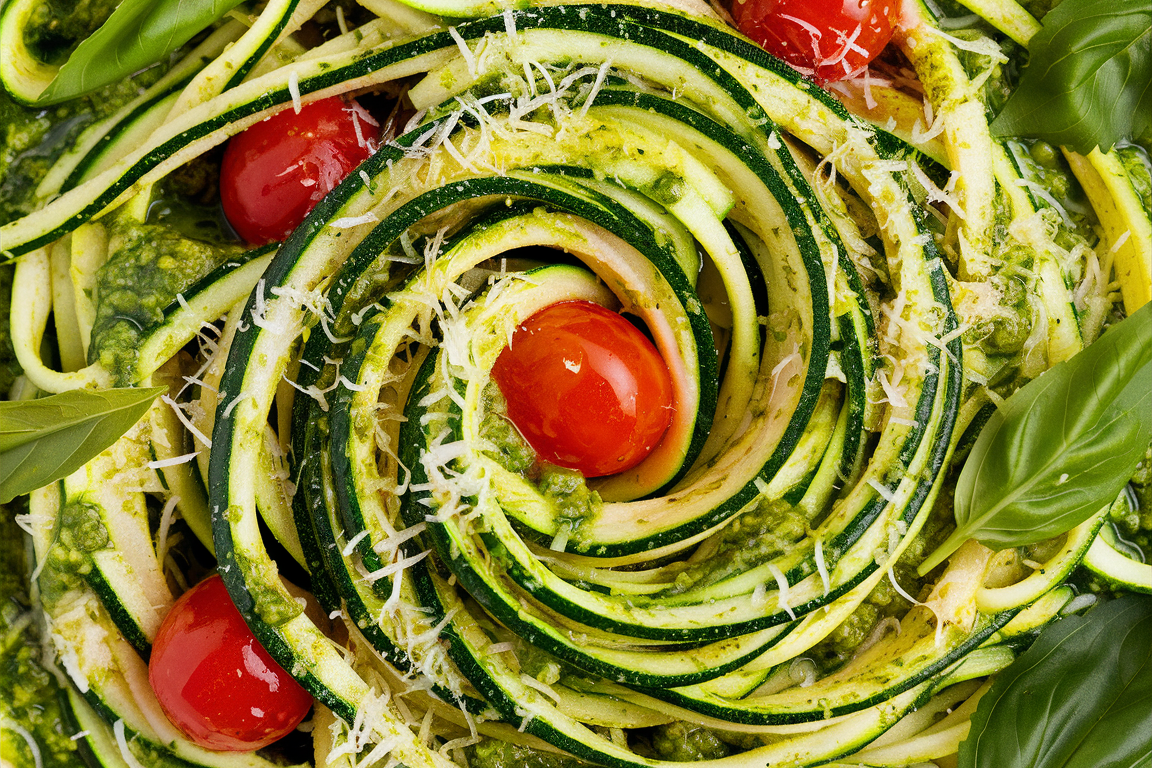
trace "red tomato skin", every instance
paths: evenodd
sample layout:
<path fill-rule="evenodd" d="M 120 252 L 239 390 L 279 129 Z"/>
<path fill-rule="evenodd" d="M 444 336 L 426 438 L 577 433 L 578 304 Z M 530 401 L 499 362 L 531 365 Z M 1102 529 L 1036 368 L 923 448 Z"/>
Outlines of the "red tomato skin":
<path fill-rule="evenodd" d="M 589 478 L 619 473 L 638 465 L 660 441 L 671 420 L 674 409 L 671 379 L 663 359 L 650 341 L 622 316 L 589 301 L 567 301 L 545 307 L 522 323 L 492 369 L 492 376 L 507 401 L 508 417 L 544 461 L 577 470 Z"/>
<path fill-rule="evenodd" d="M 294 730 L 311 709 L 313 698 L 273 660 L 252 634 L 231 599 L 220 576 L 216 574 L 193 587 L 180 597 L 166 616 L 154 642 L 149 663 L 149 681 L 168 719 L 192 741 L 208 749 L 220 751 L 251 751 L 271 744 Z"/>
<path fill-rule="evenodd" d="M 880 53 L 891 39 L 898 14 L 898 2 L 894 0 L 743 0 L 734 0 L 732 14 L 740 30 L 770 52 L 815 78 L 820 83 L 849 79 L 861 73 L 870 61 Z"/>
<path fill-rule="evenodd" d="M 337 96 L 304 105 L 298 114 L 290 107 L 250 127 L 230 140 L 223 156 L 220 182 L 221 202 L 228 221 L 240 236 L 250 244 L 259 245 L 282 240 L 297 227 L 320 199 L 371 154 L 379 138 L 379 127 L 368 123 L 367 114 L 358 105 L 346 104 Z M 360 139 L 355 130 L 359 123 Z"/>

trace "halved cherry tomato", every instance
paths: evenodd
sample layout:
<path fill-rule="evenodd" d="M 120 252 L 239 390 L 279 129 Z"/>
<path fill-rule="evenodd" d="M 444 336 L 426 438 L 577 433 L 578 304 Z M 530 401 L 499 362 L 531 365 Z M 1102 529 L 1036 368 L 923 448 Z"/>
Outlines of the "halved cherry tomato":
<path fill-rule="evenodd" d="M 740 30 L 770 52 L 816 78 L 820 83 L 852 78 L 861 72 L 884 48 L 891 38 L 898 13 L 898 0 L 733 0 L 732 14 Z"/>
<path fill-rule="evenodd" d="M 149 681 L 168 719 L 192 741 L 211 750 L 250 751 L 270 744 L 294 730 L 312 707 L 312 697 L 270 657 L 253 635 L 233 603 L 220 576 L 214 575 L 191 588 L 177 600 L 163 621 L 154 642 L 149 663 Z"/>
<path fill-rule="evenodd" d="M 304 105 L 298 114 L 290 107 L 251 127 L 231 139 L 224 153 L 220 180 L 221 200 L 227 220 L 245 241 L 256 245 L 282 240 L 297 227 L 318 201 L 373 152 L 379 137 L 379 125 L 355 102 L 346 105 L 338 96 Z"/>
<path fill-rule="evenodd" d="M 541 457 L 551 463 L 581 471 L 587 478 L 616 474 L 639 464 L 657 445 L 671 421 L 673 405 L 671 379 L 666 365 L 653 344 L 623 316 L 588 301 L 570 301 L 547 306 L 520 325 L 493 368 L 492 375 L 507 401 L 509 418 Z"/>

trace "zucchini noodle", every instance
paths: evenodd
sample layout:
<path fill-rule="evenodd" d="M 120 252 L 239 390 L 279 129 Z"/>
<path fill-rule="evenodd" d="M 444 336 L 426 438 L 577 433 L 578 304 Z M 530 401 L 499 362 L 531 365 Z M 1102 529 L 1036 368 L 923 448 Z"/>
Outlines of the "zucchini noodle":
<path fill-rule="evenodd" d="M 66 684 L 67 715 L 102 766 L 267 766 L 308 760 L 319 766 L 701 766 L 919 765 L 954 755 L 988 681 L 1064 610 L 1089 604 L 1068 582 L 1084 575 L 1118 589 L 1152 592 L 1152 568 L 1133 558 L 1110 522 L 1136 511 L 1129 494 L 1056 540 L 996 553 L 971 540 L 924 578 L 916 568 L 951 531 L 954 478 L 977 433 L 1001 398 L 1095 340 L 1103 326 L 1148 301 L 1152 224 L 1126 151 L 1067 156 L 1059 194 L 1027 141 L 991 137 L 985 84 L 1027 40 L 1038 24 L 1012 0 L 967 4 L 979 15 L 954 23 L 927 5 L 908 3 L 889 57 L 858 78 L 821 89 L 757 47 L 704 5 L 540 3 L 516 8 L 364 0 L 355 18 L 318 0 L 271 0 L 257 13 L 226 16 L 139 95 L 82 131 L 39 182 L 35 210 L 0 227 L 4 250 L 14 261 L 11 341 L 23 373 L 11 397 L 115 386 L 168 386 L 133 430 L 77 472 L 30 495 L 24 523 L 34 542 L 39 619 Z M 518 325 L 544 306 L 580 298 L 635 317 L 651 336 L 673 379 L 674 417 L 660 445 L 633 470 L 594 480 L 541 463 L 512 427 L 490 371 Z M 266 116 L 332 95 L 386 94 L 398 104 L 381 147 L 323 199 L 285 242 L 261 248 L 184 237 L 153 218 L 172 178 Z M 147 682 L 147 652 L 173 599 L 214 566 L 259 642 L 316 698 L 310 747 L 217 754 L 187 741 L 165 718 Z M 4 10 L 1 39 L 14 39 L 31 12 L 23 2 Z M 975 32 L 981 15 L 1016 41 Z M 332 36 L 313 46 L 307 30 L 326 23 Z"/>

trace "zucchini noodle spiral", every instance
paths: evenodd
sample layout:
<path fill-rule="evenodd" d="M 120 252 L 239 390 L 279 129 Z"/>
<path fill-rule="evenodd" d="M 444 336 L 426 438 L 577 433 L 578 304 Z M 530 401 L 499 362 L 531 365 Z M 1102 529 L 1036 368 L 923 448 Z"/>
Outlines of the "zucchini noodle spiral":
<path fill-rule="evenodd" d="M 818 89 L 704 9 L 634 4 L 542 4 L 455 23 L 374 0 L 378 18 L 312 49 L 294 49 L 290 34 L 323 3 L 271 1 L 247 32 L 227 22 L 105 128 L 144 137 L 118 156 L 101 155 L 99 136 L 71 151 L 48 179 L 60 196 L 3 229 L 4 248 L 18 258 L 13 336 L 27 378 L 45 392 L 113 384 L 171 387 L 130 434 L 76 474 L 30 497 L 43 606 L 59 657 L 76 686 L 69 700 L 96 753 L 149 765 L 272 765 L 263 755 L 217 755 L 186 742 L 158 712 L 143 657 L 179 582 L 166 538 L 175 517 L 214 555 L 231 596 L 262 645 L 316 698 L 315 765 L 463 766 L 479 741 L 607 766 L 913 765 L 954 753 L 986 682 L 1074 599 L 1067 578 L 1093 547 L 1104 570 L 1137 568 L 1099 534 L 1110 510 L 1024 556 L 969 543 L 924 578 L 915 569 L 950 531 L 953 473 L 993 408 L 1006 369 L 1028 380 L 1092 342 L 1120 294 L 1131 311 L 1148 287 L 1125 277 L 1149 240 L 1147 221 L 1108 219 L 1096 248 L 1059 204 L 1036 193 L 1022 143 L 994 140 L 966 56 L 996 59 L 995 45 L 946 35 L 926 7 L 908 8 L 899 47 L 926 94 L 924 102 L 882 81 Z M 365 93 L 402 83 L 415 113 L 278 247 L 228 247 L 138 323 L 130 356 L 101 355 L 98 309 L 77 293 L 72 315 L 89 362 L 56 372 L 38 357 L 49 312 L 63 313 L 58 265 L 89 276 L 126 241 L 109 210 L 129 211 L 172 171 L 273 112 L 337 94 Z M 675 413 L 661 444 L 635 469 L 594 481 L 538 462 L 516 432 L 489 372 L 517 326 L 540 308 L 579 298 L 637 318 L 672 373 Z M 685 759 L 654 750 L 652 734 L 676 728 L 714 733 L 718 752 Z M 1104 197 L 1089 180 L 1113 159 L 1072 157 L 1095 204 Z M 304 567 L 310 595 L 278 576 Z M 1005 268 L 1011 250 L 1028 249 L 1028 267 Z M 989 335 L 1013 336 L 996 355 Z M 59 536 L 88 524 L 98 535 Z"/>

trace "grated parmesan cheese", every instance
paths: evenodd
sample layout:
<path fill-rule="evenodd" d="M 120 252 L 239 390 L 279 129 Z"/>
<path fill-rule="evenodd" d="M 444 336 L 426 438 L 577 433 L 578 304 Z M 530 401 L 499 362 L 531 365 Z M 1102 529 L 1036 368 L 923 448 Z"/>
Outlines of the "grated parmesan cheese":
<path fill-rule="evenodd" d="M 158 469 L 188 463 L 197 457 L 202 451 L 196 451 L 184 455 L 157 460 L 150 461 L 145 465 L 151 469 Z"/>
<path fill-rule="evenodd" d="M 299 86 L 299 77 L 297 71 L 293 71 L 289 73 L 288 87 L 292 100 L 294 112 L 298 115 L 301 111 L 302 107 L 301 96 Z"/>
<path fill-rule="evenodd" d="M 779 592 L 778 595 L 778 603 L 783 610 L 795 621 L 796 615 L 789 603 L 789 594 L 790 586 L 783 572 L 773 563 L 768 563 L 767 566 L 777 583 Z"/>
<path fill-rule="evenodd" d="M 364 224 L 380 222 L 378 218 L 372 211 L 359 216 L 342 217 L 329 222 L 328 226 L 335 229 L 347 229 Z"/>
<path fill-rule="evenodd" d="M 817 539 L 815 545 L 815 549 L 814 553 L 816 566 L 823 586 L 824 595 L 827 596 L 830 590 L 830 580 L 823 552 L 822 539 Z"/>
<path fill-rule="evenodd" d="M 892 490 L 870 478 L 866 483 L 873 488 L 877 493 L 881 497 L 888 503 L 893 503 L 896 498 Z"/>
<path fill-rule="evenodd" d="M 43 762 L 41 752 L 38 744 L 30 732 L 13 720 L 5 718 L 3 725 L 3 730 L 9 730 L 19 735 L 27 744 L 32 755 L 35 766 L 35 768 L 43 768 Z M 79 735 L 71 737 L 74 741 Z"/>
<path fill-rule="evenodd" d="M 131 768 L 145 768 L 130 750 L 126 739 L 125 730 L 125 724 L 123 719 L 117 719 L 113 725 L 114 736 L 120 752 L 126 764 Z"/>

